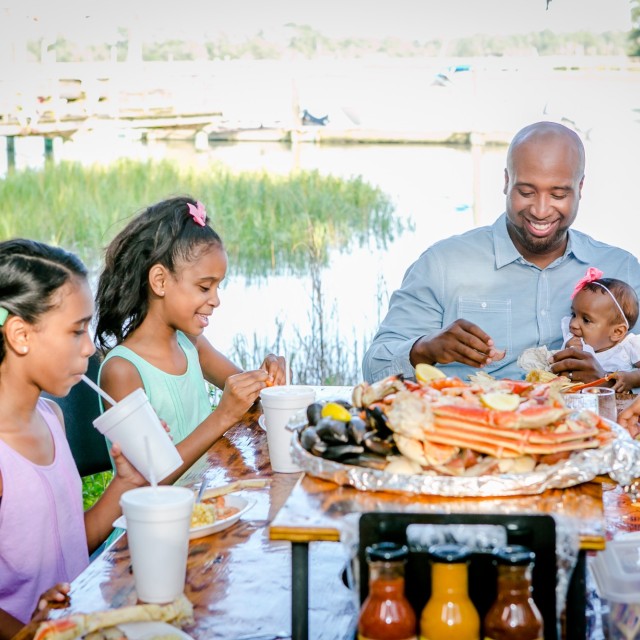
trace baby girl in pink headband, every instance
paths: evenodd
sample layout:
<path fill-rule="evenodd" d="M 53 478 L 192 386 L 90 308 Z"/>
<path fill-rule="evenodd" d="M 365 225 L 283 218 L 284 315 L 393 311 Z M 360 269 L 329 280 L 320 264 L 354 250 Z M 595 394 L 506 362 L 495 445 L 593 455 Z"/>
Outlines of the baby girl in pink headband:
<path fill-rule="evenodd" d="M 585 276 L 577 283 L 572 296 L 572 314 L 563 318 L 561 324 L 564 341 L 563 348 L 574 347 L 593 353 L 602 367 L 615 382 L 614 389 L 619 393 L 629 392 L 640 385 L 640 336 L 630 333 L 630 328 L 634 326 L 638 318 L 639 310 L 638 298 L 633 288 L 621 280 L 603 277 L 603 272 L 590 266 Z"/>

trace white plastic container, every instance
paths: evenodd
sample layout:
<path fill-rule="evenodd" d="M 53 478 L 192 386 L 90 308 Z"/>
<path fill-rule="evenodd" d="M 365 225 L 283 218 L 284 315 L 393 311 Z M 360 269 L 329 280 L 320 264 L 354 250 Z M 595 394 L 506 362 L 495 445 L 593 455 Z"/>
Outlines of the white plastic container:
<path fill-rule="evenodd" d="M 598 553 L 590 565 L 596 582 L 599 594 L 608 606 L 610 612 L 605 616 L 609 631 L 607 637 L 611 640 L 640 640 L 640 537 L 630 536 L 607 542 L 606 549 Z"/>
<path fill-rule="evenodd" d="M 93 421 L 95 428 L 112 442 L 118 442 L 124 455 L 149 483 L 152 479 L 149 467 L 149 461 L 144 438 L 148 439 L 155 478 L 159 482 L 184 463 L 171 439 L 164 429 L 157 415 L 151 405 L 143 389 L 138 388 L 117 403 Z"/>

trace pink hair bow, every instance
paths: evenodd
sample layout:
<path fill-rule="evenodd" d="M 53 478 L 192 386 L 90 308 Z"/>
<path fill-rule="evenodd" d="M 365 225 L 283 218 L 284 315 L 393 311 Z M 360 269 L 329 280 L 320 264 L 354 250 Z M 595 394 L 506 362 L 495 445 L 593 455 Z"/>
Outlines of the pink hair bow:
<path fill-rule="evenodd" d="M 571 300 L 575 297 L 580 290 L 582 290 L 585 285 L 599 279 L 604 275 L 602 271 L 594 267 L 589 267 L 584 277 L 579 280 L 575 286 L 574 290 L 571 296 Z"/>
<path fill-rule="evenodd" d="M 204 205 L 199 201 L 197 201 L 195 206 L 190 203 L 187 203 L 189 216 L 190 214 L 194 221 L 199 225 L 203 227 L 205 226 L 206 218 L 206 211 Z"/>

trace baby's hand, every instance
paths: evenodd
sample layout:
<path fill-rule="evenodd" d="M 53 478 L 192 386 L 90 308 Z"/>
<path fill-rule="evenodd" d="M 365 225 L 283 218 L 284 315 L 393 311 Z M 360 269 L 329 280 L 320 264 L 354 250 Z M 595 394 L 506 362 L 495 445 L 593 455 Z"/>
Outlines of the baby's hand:
<path fill-rule="evenodd" d="M 42 594 L 34 611 L 31 617 L 32 621 L 42 621 L 47 620 L 50 609 L 64 608 L 68 606 L 70 600 L 69 596 L 70 586 L 68 583 L 59 583 Z"/>
<path fill-rule="evenodd" d="M 571 347 L 582 350 L 583 348 L 583 343 L 581 338 L 574 336 L 572 336 L 566 343 L 565 348 L 569 348 Z"/>

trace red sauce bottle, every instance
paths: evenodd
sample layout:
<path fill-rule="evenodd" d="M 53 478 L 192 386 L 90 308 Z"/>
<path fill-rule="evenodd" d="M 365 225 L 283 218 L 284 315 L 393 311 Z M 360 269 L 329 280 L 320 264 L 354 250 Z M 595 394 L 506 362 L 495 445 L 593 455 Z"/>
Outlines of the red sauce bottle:
<path fill-rule="evenodd" d="M 513 546 L 496 549 L 494 555 L 498 571 L 498 591 L 496 599 L 484 618 L 484 640 L 543 640 L 543 619 L 532 597 L 531 576 L 536 554 L 526 547 L 518 545 Z"/>
<path fill-rule="evenodd" d="M 408 556 L 408 547 L 393 543 L 383 542 L 366 547 L 366 555 L 369 568 L 369 593 L 360 610 L 358 626 L 358 640 L 416 640 L 416 616 L 405 595 L 404 567 Z"/>

